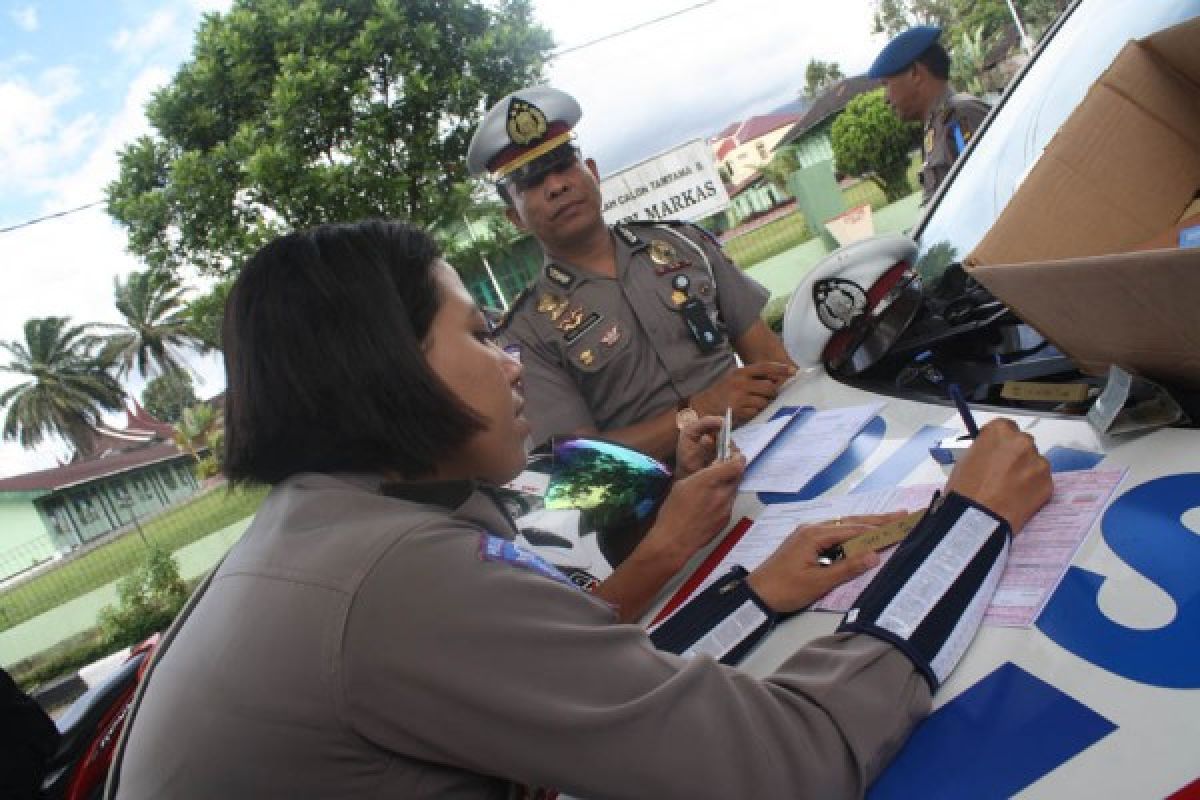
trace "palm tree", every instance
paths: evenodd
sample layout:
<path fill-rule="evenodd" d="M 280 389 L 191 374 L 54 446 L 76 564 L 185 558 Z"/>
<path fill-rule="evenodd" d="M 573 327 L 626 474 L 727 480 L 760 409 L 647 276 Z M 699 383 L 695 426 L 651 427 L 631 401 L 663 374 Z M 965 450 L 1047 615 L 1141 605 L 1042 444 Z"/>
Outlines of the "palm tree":
<path fill-rule="evenodd" d="M 2 434 L 5 440 L 17 439 L 24 448 L 35 448 L 47 434 L 56 434 L 69 442 L 80 453 L 87 455 L 93 446 L 92 429 L 102 421 L 101 411 L 117 411 L 124 407 L 125 392 L 109 370 L 115 365 L 103 352 L 103 339 L 91 333 L 89 325 L 72 325 L 66 316 L 29 319 L 24 326 L 25 342 L 11 341 L 0 345 L 14 359 L 6 366 L 0 366 L 0 370 L 27 377 L 25 381 L 0 393 L 0 406 L 8 407 Z"/>
<path fill-rule="evenodd" d="M 125 320 L 125 325 L 106 326 L 119 329 L 109 337 L 107 355 L 118 363 L 120 376 L 128 375 L 135 368 L 144 377 L 187 371 L 183 358 L 185 349 L 204 352 L 208 349 L 192 328 L 182 285 L 173 275 L 149 271 L 141 273 L 132 273 L 126 281 L 114 278 L 114 294 L 116 307 Z"/>
<path fill-rule="evenodd" d="M 184 409 L 180 421 L 175 427 L 175 442 L 199 462 L 201 461 L 198 451 L 201 445 L 207 444 L 211 447 L 213 439 L 220 429 L 221 419 L 213 407 L 205 403 L 200 403 Z"/>

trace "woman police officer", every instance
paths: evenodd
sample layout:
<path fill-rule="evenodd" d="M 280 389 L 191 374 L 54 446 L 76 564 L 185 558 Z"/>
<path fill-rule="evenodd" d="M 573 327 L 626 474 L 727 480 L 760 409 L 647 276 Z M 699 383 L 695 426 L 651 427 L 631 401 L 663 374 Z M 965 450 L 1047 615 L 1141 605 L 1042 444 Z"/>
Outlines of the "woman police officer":
<path fill-rule="evenodd" d="M 930 707 L 930 696 L 957 656 L 945 623 L 961 628 L 973 599 L 991 590 L 979 574 L 1001 564 L 1009 538 L 1049 495 L 1048 472 L 1026 437 L 1007 424 L 990 424 L 951 478 L 946 494 L 861 598 L 854 620 L 797 651 L 773 676 L 761 681 L 700 654 L 685 658 L 657 648 L 641 627 L 619 622 L 646 603 L 616 584 L 591 595 L 578 589 L 543 561 L 513 545 L 514 525 L 484 490 L 517 474 L 525 461 L 520 366 L 490 340 L 489 326 L 426 234 L 399 223 L 367 222 L 292 233 L 264 247 L 242 270 L 229 297 L 223 330 L 226 364 L 226 471 L 235 482 L 267 482 L 274 488 L 154 667 L 129 732 L 117 780 L 119 798 L 300 797 L 521 797 L 547 786 L 588 797 L 859 796 Z M 758 608 L 764 619 L 803 607 L 874 559 L 817 567 L 816 554 L 874 520 L 803 528 L 757 571 L 701 595 L 707 616 Z M 726 525 L 744 462 L 737 456 L 678 480 L 642 546 L 691 553 Z M 964 526 L 983 538 L 970 564 L 939 563 L 956 574 L 930 618 L 908 637 L 881 608 L 904 591 L 908 575 L 937 556 L 936 541 L 962 539 Z M 681 459 L 695 465 L 702 429 Z"/>

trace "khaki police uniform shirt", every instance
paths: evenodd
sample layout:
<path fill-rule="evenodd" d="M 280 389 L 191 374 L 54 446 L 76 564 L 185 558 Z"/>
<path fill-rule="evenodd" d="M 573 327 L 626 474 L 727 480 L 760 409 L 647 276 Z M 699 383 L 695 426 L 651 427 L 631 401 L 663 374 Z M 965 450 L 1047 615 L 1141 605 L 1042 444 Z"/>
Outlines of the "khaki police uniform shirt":
<path fill-rule="evenodd" d="M 511 313 L 503 333 L 506 343 L 521 345 L 527 416 L 533 427 L 533 441 L 538 445 L 553 436 L 592 426 L 602 431 L 633 424 L 677 406 L 680 401 L 706 388 L 735 366 L 733 343 L 757 321 L 770 293 L 734 265 L 708 236 L 691 225 L 619 224 L 612 229 L 617 265 L 616 279 L 548 258 L 543 269 Z M 724 338 L 711 352 L 703 353 L 688 331 L 680 307 L 687 297 L 699 299 Z"/>
<path fill-rule="evenodd" d="M 923 150 L 924 162 L 919 176 L 922 186 L 922 204 L 927 204 L 961 152 L 955 133 L 956 126 L 961 132 L 964 146 L 971 139 L 990 110 L 987 104 L 971 95 L 963 93 L 955 93 L 948 87 L 926 120 L 924 129 Z"/>
<path fill-rule="evenodd" d="M 466 484 L 433 484 L 403 497 L 381 494 L 377 476 L 296 475 L 273 490 L 152 673 L 128 740 L 118 796 L 121 800 L 243 798 L 501 798 L 521 796 L 519 786 L 553 787 L 584 798 L 836 798 L 860 796 L 931 705 L 927 682 L 897 649 L 867 635 L 824 636 L 798 652 L 767 680 L 759 680 L 703 656 L 690 660 L 657 650 L 638 626 L 617 623 L 609 605 L 572 585 L 544 562 L 512 550 L 513 524 L 485 494 Z"/>

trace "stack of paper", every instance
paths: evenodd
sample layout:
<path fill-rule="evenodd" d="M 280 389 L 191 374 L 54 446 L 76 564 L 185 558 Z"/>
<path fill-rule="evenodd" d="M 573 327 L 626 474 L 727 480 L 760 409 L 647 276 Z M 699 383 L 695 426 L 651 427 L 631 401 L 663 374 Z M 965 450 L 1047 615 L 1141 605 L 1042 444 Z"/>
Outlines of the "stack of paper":
<path fill-rule="evenodd" d="M 748 425 L 734 432 L 733 439 L 750 464 L 740 487 L 741 492 L 797 492 L 845 451 L 854 438 L 883 407 L 883 402 L 859 406 L 821 411 L 803 410 L 763 423 Z"/>

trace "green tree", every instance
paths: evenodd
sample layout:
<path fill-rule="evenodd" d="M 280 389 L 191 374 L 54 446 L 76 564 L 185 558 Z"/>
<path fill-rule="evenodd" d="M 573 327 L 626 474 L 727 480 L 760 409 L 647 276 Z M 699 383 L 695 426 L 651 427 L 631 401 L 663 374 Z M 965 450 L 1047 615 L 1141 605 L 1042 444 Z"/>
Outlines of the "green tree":
<path fill-rule="evenodd" d="M 983 27 L 977 27 L 973 34 L 962 33 L 958 47 L 953 49 L 950 73 L 950 82 L 956 89 L 978 96 L 983 95 L 986 90 L 983 79 L 984 65 L 988 50 L 983 41 Z"/>
<path fill-rule="evenodd" d="M 205 350 L 203 343 L 192 331 L 186 310 L 185 291 L 174 276 L 161 272 L 149 271 L 131 274 L 125 282 L 114 277 L 114 297 L 116 308 L 125 320 L 123 325 L 104 327 L 118 329 L 108 337 L 108 354 L 118 365 L 120 374 L 127 375 L 135 369 L 144 377 L 185 372 L 184 356 L 187 350 Z"/>
<path fill-rule="evenodd" d="M 191 376 L 185 372 L 173 372 L 155 377 L 148 382 L 142 393 L 142 404 L 147 411 L 158 420 L 174 424 L 181 420 L 184 409 L 198 402 Z"/>
<path fill-rule="evenodd" d="M 471 185 L 465 171 L 465 150 L 482 110 L 510 91 L 539 80 L 552 38 L 532 20 L 532 0 L 439 0 L 236 0 L 228 13 L 206 15 L 197 32 L 192 57 L 146 107 L 154 132 L 128 145 L 119 155 L 120 177 L 106 188 L 108 210 L 128 231 L 129 249 L 156 270 L 176 271 L 186 264 L 218 277 L 233 274 L 249 253 L 280 232 L 326 222 L 375 217 L 400 217 L 438 228 L 460 217 L 469 202 Z"/>
<path fill-rule="evenodd" d="M 982 43 L 987 47 L 992 46 L 1003 31 L 1015 26 L 1006 0 L 875 0 L 874 30 L 892 36 L 915 25 L 936 24 L 943 28 L 942 42 L 950 49 L 959 42 L 964 34 L 973 35 L 975 31 L 982 29 Z M 1038 37 L 1067 5 L 1067 0 L 1014 0 L 1014 5 L 1028 33 L 1035 41 Z"/>
<path fill-rule="evenodd" d="M 198 339 L 202 347 L 209 350 L 222 350 L 221 329 L 226 302 L 233 283 L 233 280 L 224 280 L 217 283 L 208 293 L 195 298 L 187 306 L 185 312 L 190 332 Z"/>
<path fill-rule="evenodd" d="M 806 68 L 806 83 L 803 95 L 810 100 L 814 99 L 825 89 L 841 80 L 845 77 L 839 65 L 835 62 L 826 62 L 811 58 Z"/>
<path fill-rule="evenodd" d="M 911 193 L 912 189 L 907 176 L 909 154 L 916 126 L 904 123 L 896 116 L 886 101 L 882 89 L 855 97 L 833 124 L 831 133 L 832 147 L 838 170 L 846 174 L 862 176 L 876 183 L 891 203 Z"/>
<path fill-rule="evenodd" d="M 199 449 L 207 444 L 210 437 L 220 428 L 220 417 L 212 406 L 205 403 L 198 403 L 183 410 L 180 420 L 176 425 L 175 439 L 178 445 L 200 462 Z"/>
<path fill-rule="evenodd" d="M 916 25 L 938 25 L 945 29 L 949 27 L 955 18 L 955 0 L 875 0 L 874 29 L 875 33 L 884 33 L 890 37 Z"/>
<path fill-rule="evenodd" d="M 59 435 L 83 455 L 90 454 L 93 443 L 92 429 L 102 421 L 102 412 L 121 410 L 126 394 L 111 372 L 115 364 L 106 357 L 103 338 L 92 333 L 90 325 L 72 325 L 65 316 L 29 319 L 24 326 L 24 342 L 12 341 L 0 344 L 13 360 L 0 369 L 28 379 L 0 393 L 0 406 L 8 407 L 2 436 L 7 440 L 17 439 L 24 448 L 35 448 L 48 435 Z"/>
<path fill-rule="evenodd" d="M 785 194 L 789 193 L 788 180 L 791 175 L 800 168 L 798 159 L 794 151 L 788 148 L 776 152 L 770 161 L 758 167 L 760 173 L 766 181 Z"/>

